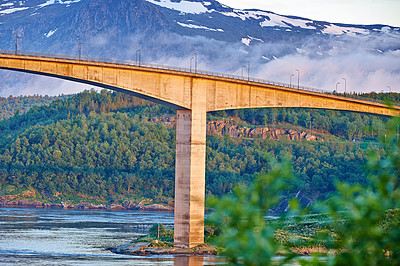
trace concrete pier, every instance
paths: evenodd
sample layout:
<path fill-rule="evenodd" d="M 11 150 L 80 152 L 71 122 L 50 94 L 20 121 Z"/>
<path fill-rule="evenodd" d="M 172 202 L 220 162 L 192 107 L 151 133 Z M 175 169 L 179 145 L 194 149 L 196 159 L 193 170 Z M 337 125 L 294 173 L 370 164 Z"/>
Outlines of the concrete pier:
<path fill-rule="evenodd" d="M 184 246 L 192 247 L 204 243 L 204 226 L 205 182 L 206 135 L 206 89 L 199 89 L 193 90 L 192 97 L 192 110 L 177 110 L 176 135 L 176 162 L 175 185 L 175 198 L 174 237 L 175 246 L 181 247 Z"/>

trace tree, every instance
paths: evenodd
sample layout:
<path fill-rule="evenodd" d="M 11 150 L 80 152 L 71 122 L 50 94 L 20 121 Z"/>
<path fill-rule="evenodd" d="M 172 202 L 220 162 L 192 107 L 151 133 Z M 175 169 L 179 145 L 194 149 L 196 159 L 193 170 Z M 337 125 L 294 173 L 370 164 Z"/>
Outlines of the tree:
<path fill-rule="evenodd" d="M 264 217 L 270 208 L 274 207 L 280 200 L 280 193 L 284 190 L 288 189 L 288 183 L 293 177 L 291 167 L 288 161 L 284 160 L 282 163 L 272 162 L 271 170 L 266 174 L 258 176 L 253 185 L 249 187 L 239 186 L 235 188 L 232 196 L 225 196 L 220 199 L 214 198 L 210 200 L 210 206 L 214 208 L 215 212 L 210 215 L 209 219 L 215 224 L 219 225 L 222 231 L 221 235 L 217 238 L 217 243 L 222 249 L 222 255 L 225 255 L 230 263 L 236 264 L 241 263 L 245 265 L 270 265 L 274 256 L 280 245 L 274 238 L 275 226 L 267 223 Z"/>
<path fill-rule="evenodd" d="M 340 252 L 335 256 L 330 257 L 326 264 L 333 265 L 400 265 L 400 157 L 400 142 L 395 135 L 395 130 L 400 123 L 400 119 L 398 118 L 392 121 L 389 126 L 389 133 L 386 140 L 391 145 L 383 145 L 386 147 L 386 156 L 381 158 L 377 152 L 370 152 L 368 160 L 369 178 L 371 182 L 369 186 L 363 187 L 358 184 L 351 185 L 344 183 L 337 184 L 338 194 L 329 201 L 327 207 L 328 214 L 333 218 L 333 225 L 337 236 L 334 241 L 333 248 Z M 393 213 L 391 218 L 389 213 Z"/>
<path fill-rule="evenodd" d="M 303 265 L 400 265 L 400 143 L 395 134 L 396 130 L 400 124 L 400 118 L 396 118 L 389 125 L 389 134 L 383 139 L 386 149 L 386 155 L 382 158 L 378 152 L 371 152 L 368 158 L 369 179 L 371 183 L 363 187 L 359 184 L 348 184 L 344 182 L 337 184 L 338 193 L 326 204 L 319 204 L 317 210 L 325 210 L 332 219 L 331 225 L 336 235 L 333 240 L 327 237 L 321 239 L 332 241 L 336 254 L 331 254 L 325 261 L 315 256 L 313 260 L 304 260 L 299 262 Z M 250 188 L 242 187 L 236 187 L 232 196 L 225 196 L 221 199 L 213 198 L 210 205 L 215 208 L 215 212 L 211 214 L 209 219 L 220 226 L 222 231 L 216 242 L 220 247 L 223 255 L 227 256 L 229 262 L 234 264 L 255 265 L 269 265 L 274 263 L 272 259 L 279 247 L 279 243 L 274 239 L 274 233 L 277 228 L 272 224 L 268 224 L 264 217 L 269 209 L 279 203 L 279 196 L 282 190 L 287 188 L 286 182 L 292 179 L 290 165 L 287 161 L 280 164 L 275 162 L 268 174 L 259 176 Z M 291 260 L 294 256 L 288 252 L 284 261 L 279 261 L 275 263 L 283 264 Z M 297 201 L 292 201 L 290 205 L 295 211 L 298 206 Z"/>

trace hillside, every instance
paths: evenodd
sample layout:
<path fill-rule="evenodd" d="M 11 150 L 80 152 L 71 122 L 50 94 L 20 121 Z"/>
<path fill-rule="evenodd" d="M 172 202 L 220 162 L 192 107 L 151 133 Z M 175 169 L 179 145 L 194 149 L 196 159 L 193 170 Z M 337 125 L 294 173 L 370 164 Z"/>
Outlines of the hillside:
<path fill-rule="evenodd" d="M 83 202 L 101 204 L 122 204 L 134 206 L 143 201 L 171 205 L 174 193 L 175 135 L 173 120 L 175 112 L 171 109 L 123 94 L 103 90 L 99 93 L 92 91 L 86 91 L 67 99 L 56 100 L 47 106 L 34 107 L 24 114 L 18 114 L 11 118 L 0 121 L 0 195 L 2 202 L 15 202 L 24 199 L 48 203 L 78 204 Z M 334 191 L 334 180 L 363 183 L 367 182 L 363 166 L 366 161 L 366 149 L 383 150 L 376 144 L 376 135 L 384 133 L 387 118 L 377 116 L 343 112 L 284 108 L 278 109 L 267 109 L 218 112 L 209 114 L 209 129 L 216 123 L 224 123 L 227 132 L 209 131 L 207 138 L 206 195 L 221 195 L 230 192 L 235 184 L 252 182 L 255 174 L 268 171 L 268 157 L 278 157 L 285 153 L 289 154 L 297 178 L 292 192 L 300 191 L 305 201 L 327 196 Z M 271 135 L 263 137 L 257 135 L 232 137 L 228 133 L 235 128 L 269 128 L 278 132 L 279 127 L 309 134 L 309 120 L 314 134 L 318 137 L 318 141 L 294 140 L 284 137 L 277 140 Z M 393 100 L 399 95 L 391 94 Z M 389 97 L 383 94 L 379 97 Z"/>

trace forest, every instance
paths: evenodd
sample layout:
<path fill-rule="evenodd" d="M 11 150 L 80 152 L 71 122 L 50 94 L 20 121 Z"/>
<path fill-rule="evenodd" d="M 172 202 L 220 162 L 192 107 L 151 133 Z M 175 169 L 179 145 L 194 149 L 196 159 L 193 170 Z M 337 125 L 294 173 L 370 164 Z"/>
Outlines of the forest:
<path fill-rule="evenodd" d="M 157 203 L 170 204 L 174 196 L 175 154 L 175 129 L 158 122 L 153 122 L 152 118 L 174 116 L 175 110 L 117 92 L 90 90 L 71 96 L 63 96 L 48 103 L 43 101 L 46 97 L 35 96 L 40 105 L 32 105 L 22 114 L 17 107 L 12 116 L 4 115 L 5 109 L 0 109 L 0 166 L 0 197 L 10 193 L 10 187 L 37 191 L 45 202 L 80 202 L 111 203 L 126 200 L 139 201 L 143 199 L 151 199 Z M 300 190 L 308 198 L 325 198 L 335 193 L 335 181 L 363 184 L 367 182 L 365 167 L 367 152 L 372 149 L 383 157 L 384 149 L 378 144 L 377 136 L 385 136 L 387 117 L 357 113 L 322 110 L 287 108 L 267 108 L 263 109 L 222 111 L 208 114 L 208 120 L 231 119 L 239 124 L 258 126 L 265 125 L 280 128 L 295 128 L 316 133 L 324 136 L 324 141 L 297 141 L 287 140 L 232 138 L 228 136 L 207 136 L 206 196 L 228 194 L 236 184 L 250 184 L 259 173 L 265 173 L 270 169 L 269 159 L 289 155 L 296 178 L 292 194 Z M 399 105 L 400 93 L 383 94 L 363 95 L 376 99 L 388 99 Z M 13 99 L 2 98 L 4 107 Z"/>

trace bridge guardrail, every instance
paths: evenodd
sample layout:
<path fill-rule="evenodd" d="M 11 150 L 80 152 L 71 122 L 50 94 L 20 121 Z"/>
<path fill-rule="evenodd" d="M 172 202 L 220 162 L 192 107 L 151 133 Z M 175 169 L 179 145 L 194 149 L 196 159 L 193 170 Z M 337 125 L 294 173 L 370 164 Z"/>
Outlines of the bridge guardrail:
<path fill-rule="evenodd" d="M 108 63 L 132 66 L 142 67 L 155 69 L 177 71 L 186 73 L 206 75 L 209 76 L 227 78 L 236 80 L 253 82 L 295 89 L 306 91 L 319 93 L 338 96 L 348 98 L 361 100 L 371 102 L 379 103 L 383 103 L 383 101 L 378 100 L 360 96 L 352 94 L 343 94 L 325 90 L 304 86 L 291 85 L 286 83 L 270 81 L 262 79 L 252 77 L 248 77 L 231 74 L 215 72 L 200 70 L 194 71 L 190 69 L 181 67 L 168 66 L 149 63 L 140 63 L 132 61 L 126 60 L 104 59 L 88 57 L 81 57 L 69 55 L 64 55 L 44 53 L 29 52 L 23 51 L 18 51 L 17 54 L 19 55 L 34 56 L 38 56 L 57 59 L 66 59 L 82 61 L 104 63 Z M 8 55 L 16 54 L 15 51 L 8 50 L 4 50 L 0 49 L 0 54 L 10 54 Z"/>

